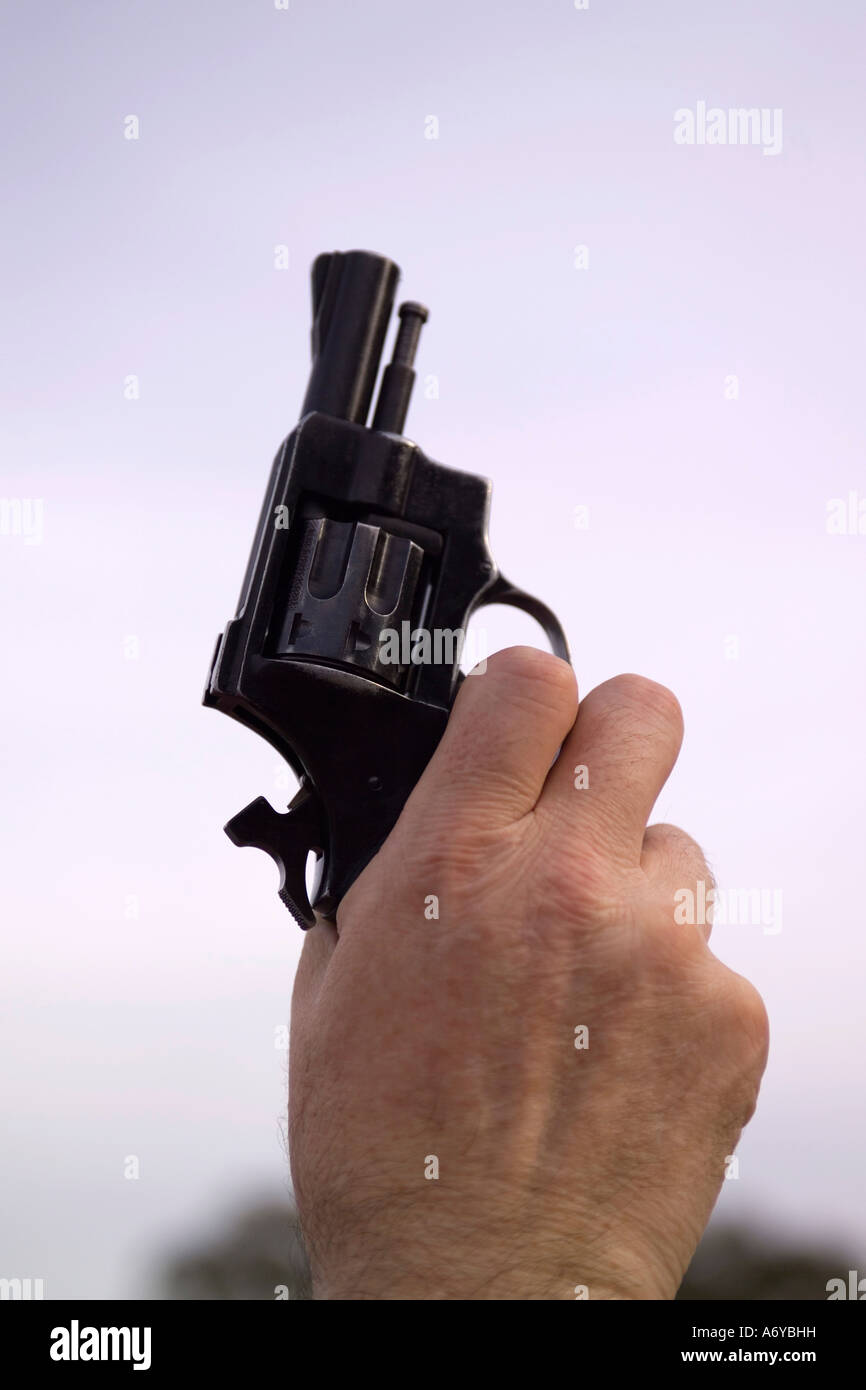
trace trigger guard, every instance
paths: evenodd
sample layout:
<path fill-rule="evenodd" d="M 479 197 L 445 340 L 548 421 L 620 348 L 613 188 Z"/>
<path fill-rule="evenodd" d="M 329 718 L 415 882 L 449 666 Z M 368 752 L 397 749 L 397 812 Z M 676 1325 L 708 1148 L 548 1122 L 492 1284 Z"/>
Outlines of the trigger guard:
<path fill-rule="evenodd" d="M 500 604 L 514 607 L 525 612 L 537 622 L 544 632 L 553 654 L 570 663 L 571 659 L 566 636 L 558 619 L 551 609 L 540 600 L 515 586 L 500 574 L 490 588 L 486 591 L 473 612 L 478 612 L 480 608 L 494 604 Z"/>

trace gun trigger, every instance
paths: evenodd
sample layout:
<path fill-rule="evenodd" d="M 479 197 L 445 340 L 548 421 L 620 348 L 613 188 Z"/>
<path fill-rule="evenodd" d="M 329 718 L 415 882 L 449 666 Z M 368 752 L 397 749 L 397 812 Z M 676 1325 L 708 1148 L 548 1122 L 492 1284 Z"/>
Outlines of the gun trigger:
<path fill-rule="evenodd" d="M 324 830 L 322 810 L 317 797 L 308 787 L 301 787 L 285 813 L 277 812 L 264 797 L 258 797 L 230 820 L 224 828 L 229 838 L 236 846 L 259 848 L 272 856 L 280 871 L 279 897 L 304 931 L 316 924 L 316 918 L 307 893 L 306 882 L 307 859 L 311 850 L 320 855 L 324 852 Z"/>

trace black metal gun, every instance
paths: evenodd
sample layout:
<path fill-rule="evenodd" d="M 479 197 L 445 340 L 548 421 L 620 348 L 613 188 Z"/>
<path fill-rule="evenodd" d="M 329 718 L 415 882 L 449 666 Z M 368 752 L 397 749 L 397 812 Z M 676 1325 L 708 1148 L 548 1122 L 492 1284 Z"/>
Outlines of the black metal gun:
<path fill-rule="evenodd" d="M 568 660 L 567 642 L 555 615 L 540 601 L 510 585 L 496 570 L 486 539 L 491 487 L 487 480 L 434 463 L 402 433 L 414 379 L 413 363 L 426 308 L 404 302 L 392 358 L 384 370 L 372 423 L 366 424 L 400 272 L 393 261 L 367 252 L 320 254 L 313 266 L 312 370 L 298 425 L 280 447 L 274 463 L 235 618 L 218 641 L 204 702 L 232 716 L 270 741 L 300 778 L 300 789 L 284 814 L 259 797 L 224 827 L 235 845 L 260 847 L 273 857 L 281 872 L 279 895 L 303 929 L 315 924 L 315 912 L 332 919 L 343 896 L 386 838 L 441 738 L 460 680 L 460 646 L 471 615 L 485 603 L 510 604 L 531 614 L 541 624 L 555 653 Z M 306 891 L 309 855 L 318 859 L 317 883 Z"/>

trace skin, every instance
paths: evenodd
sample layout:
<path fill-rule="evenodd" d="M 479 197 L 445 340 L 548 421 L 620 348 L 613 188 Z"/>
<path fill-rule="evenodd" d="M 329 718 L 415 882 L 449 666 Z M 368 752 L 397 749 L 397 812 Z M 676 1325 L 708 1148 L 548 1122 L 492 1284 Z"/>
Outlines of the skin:
<path fill-rule="evenodd" d="M 680 830 L 646 822 L 680 750 L 683 718 L 675 697 L 664 687 L 628 674 L 601 684 L 579 703 L 569 665 L 535 649 L 514 648 L 490 658 L 485 672 L 464 681 L 443 740 L 387 842 L 344 898 L 335 927 L 321 921 L 307 936 L 294 990 L 290 1058 L 290 1135 L 293 1181 L 318 1299 L 672 1299 L 708 1220 L 742 1129 L 754 1111 L 769 1044 L 766 1011 L 754 987 L 715 958 L 706 942 L 710 928 L 676 922 L 674 893 L 713 879 L 698 845 Z M 574 788 L 577 766 L 588 769 L 589 786 Z"/>

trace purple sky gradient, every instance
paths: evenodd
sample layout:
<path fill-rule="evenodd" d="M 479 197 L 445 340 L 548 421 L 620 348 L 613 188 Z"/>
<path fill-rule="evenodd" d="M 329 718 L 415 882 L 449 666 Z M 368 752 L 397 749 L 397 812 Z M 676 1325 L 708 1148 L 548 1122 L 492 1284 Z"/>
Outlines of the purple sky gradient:
<path fill-rule="evenodd" d="M 3 1011 L 5 1073 L 1 1274 L 46 1278 L 48 1295 L 125 1296 L 144 1287 L 150 1260 L 228 1202 L 287 1183 L 281 1137 L 286 1055 L 275 1048 L 301 939 L 276 897 L 273 865 L 230 846 L 220 826 L 259 792 L 284 805 L 277 757 L 254 736 L 198 706 L 214 639 L 234 608 L 271 458 L 296 419 L 308 367 L 309 264 L 319 251 L 360 247 L 390 255 L 404 267 L 403 294 L 432 306 L 417 366 L 439 378 L 438 400 L 417 395 L 407 430 L 435 459 L 494 478 L 492 548 L 505 574 L 555 606 L 567 629 L 582 690 L 626 669 L 669 683 L 684 704 L 687 743 L 655 816 L 682 824 L 703 844 L 723 886 L 783 889 L 783 929 L 719 928 L 715 951 L 758 984 L 770 1009 L 774 1044 L 760 1109 L 740 1148 L 740 1179 L 726 1183 L 718 1213 L 845 1240 L 866 1269 L 863 1106 L 866 536 L 826 533 L 829 499 L 864 498 L 863 11 L 854 5 L 657 3 L 500 3 L 292 0 L 289 13 L 245 0 L 121 5 L 93 0 L 85 7 L 8 5 L 3 14 L 2 443 L 2 496 L 44 500 L 42 543 L 0 534 L 4 586 Z M 783 109 L 784 150 L 675 145 L 674 110 L 707 104 Z M 535 639 L 528 619 L 486 624 L 498 644 Z M 128 1154 L 140 1156 L 141 1180 L 123 1180 Z M 140 140 L 123 139 L 127 115 L 140 117 Z M 123 398 L 127 375 L 139 376 L 140 400 Z M 589 269 L 574 269 L 574 246 L 589 247 Z M 274 269 L 274 246 L 286 244 L 289 270 Z M 440 119 L 439 140 L 424 139 L 429 114 Z M 589 507 L 589 529 L 575 528 L 575 507 Z"/>

